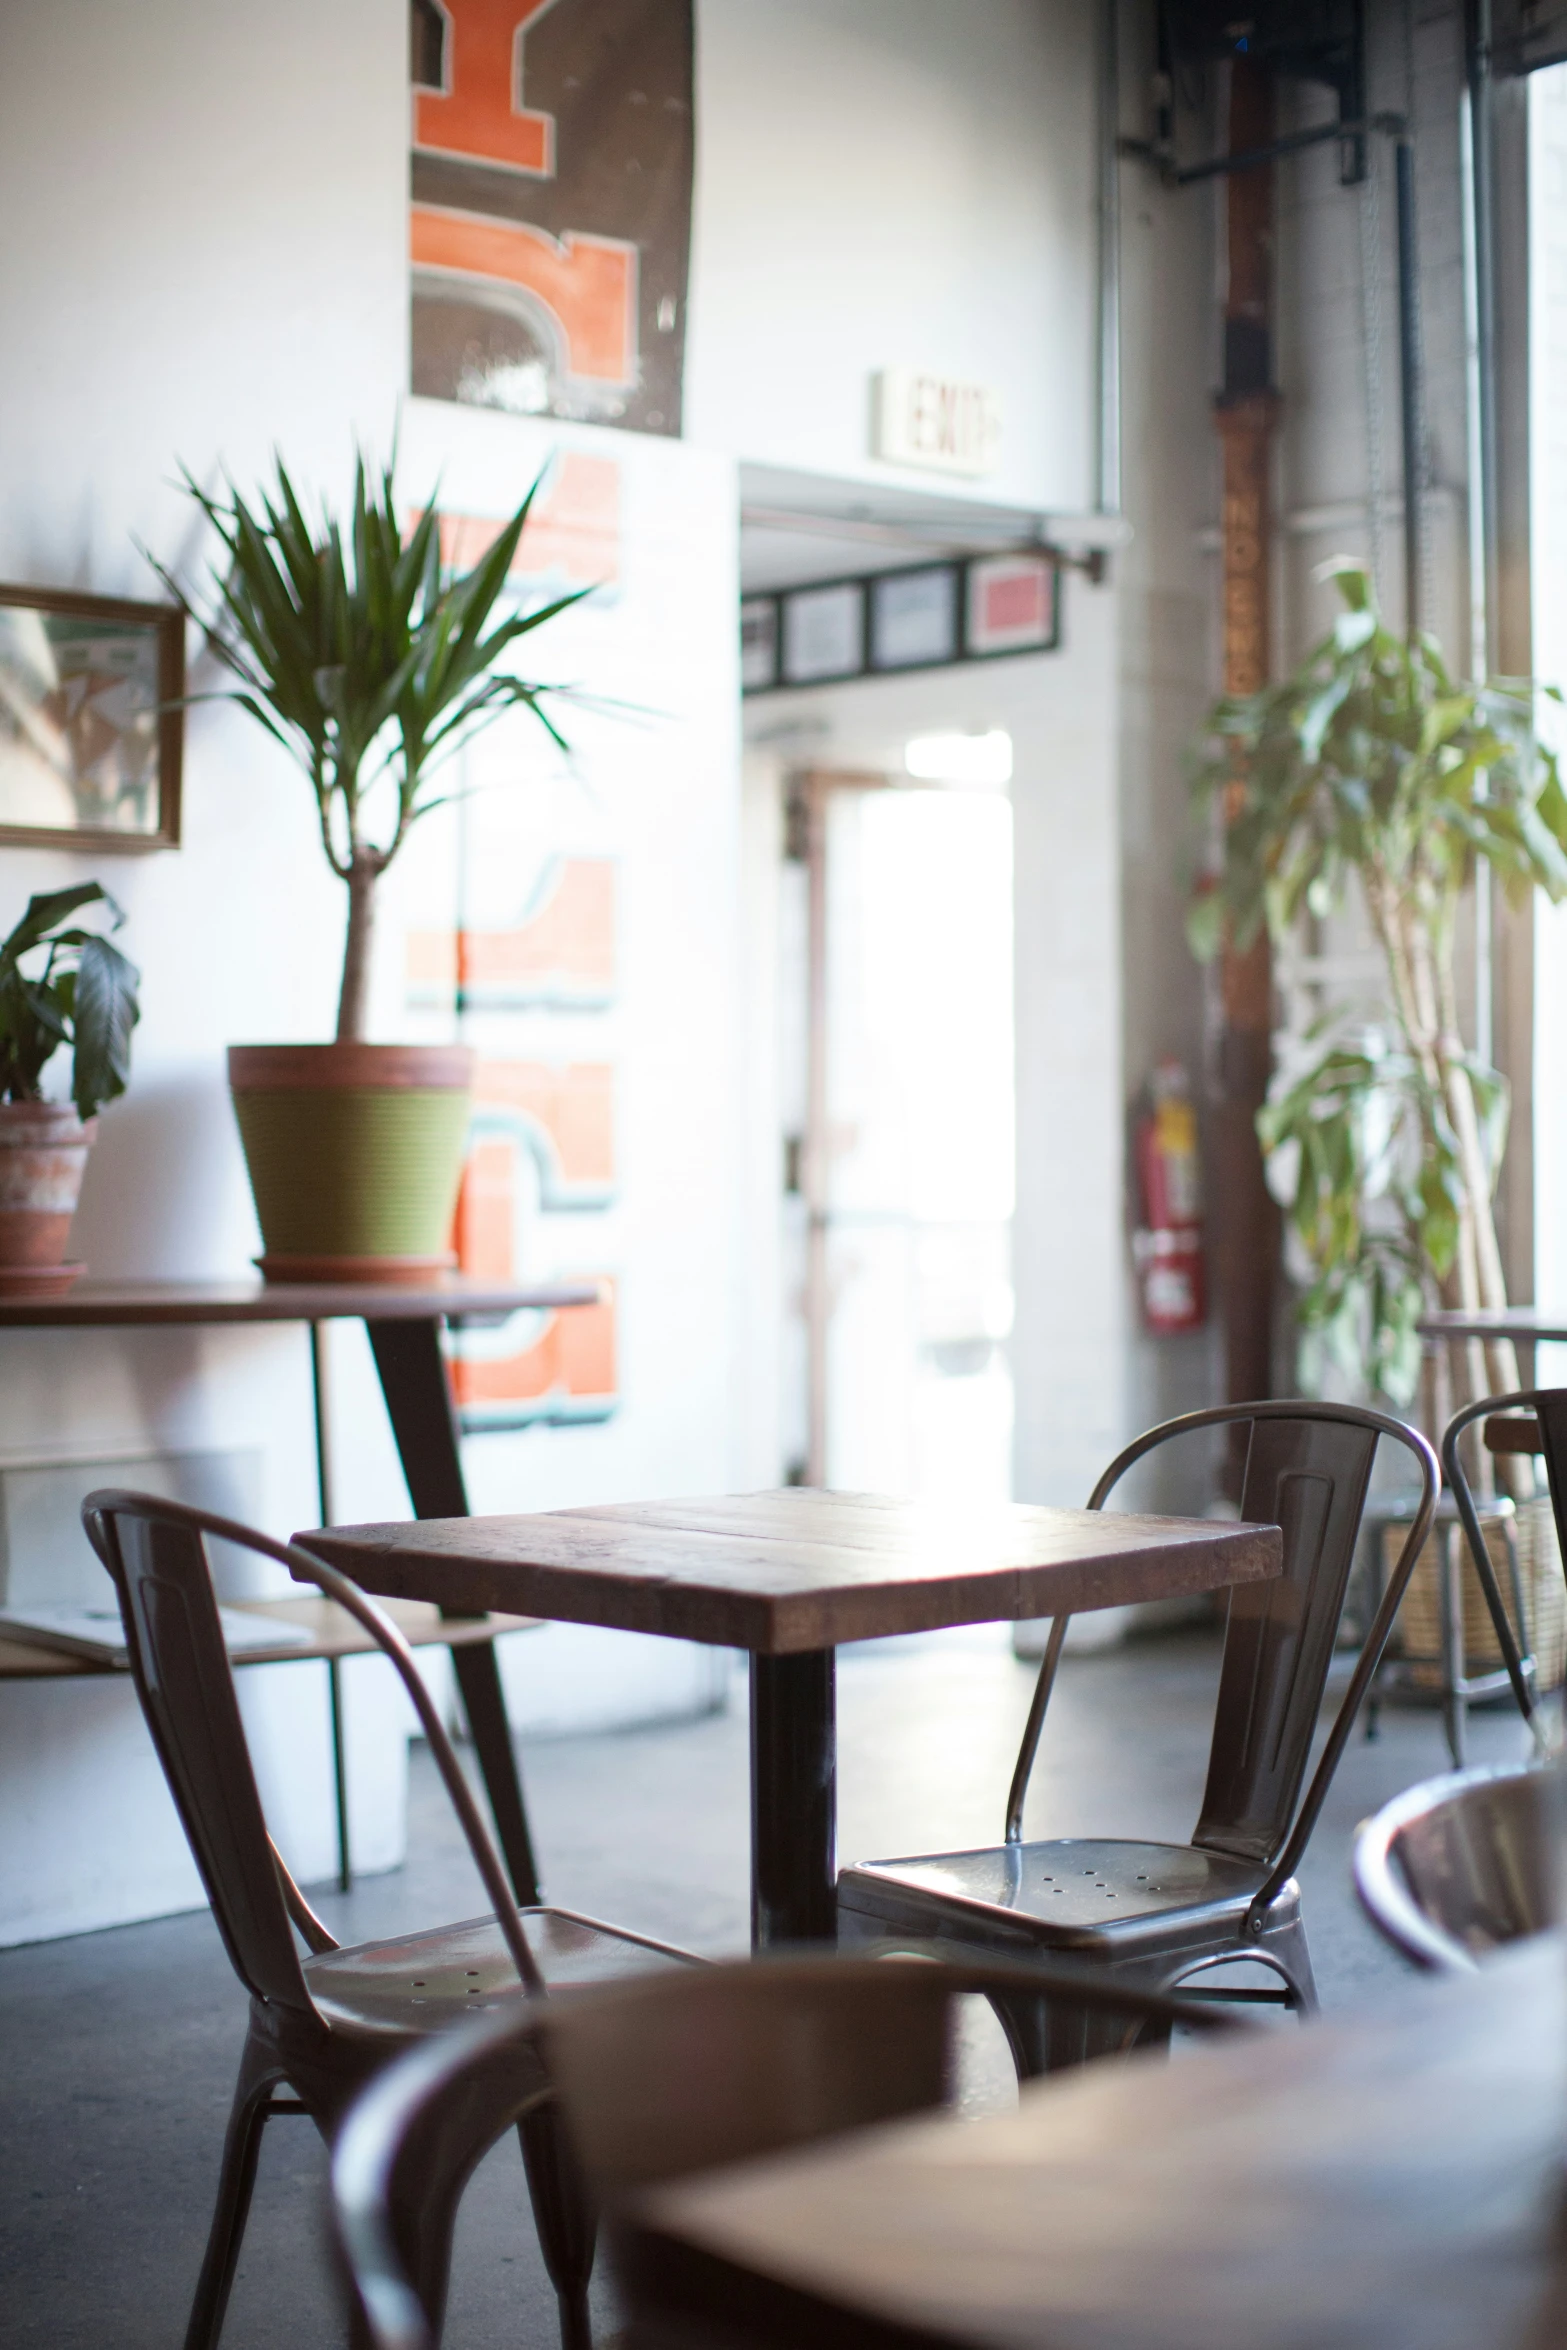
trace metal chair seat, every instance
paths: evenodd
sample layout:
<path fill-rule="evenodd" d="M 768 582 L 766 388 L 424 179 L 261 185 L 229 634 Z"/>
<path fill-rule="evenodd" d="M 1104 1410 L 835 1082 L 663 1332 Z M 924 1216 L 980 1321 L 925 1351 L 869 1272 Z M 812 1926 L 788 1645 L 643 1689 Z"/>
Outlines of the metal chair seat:
<path fill-rule="evenodd" d="M 1219 1924 L 1230 1938 L 1266 1878 L 1267 1866 L 1189 1846 L 1126 1840 L 1061 1839 L 857 1865 L 839 1875 L 839 1911 L 878 1922 L 880 1929 L 963 1940 L 966 1919 L 983 1920 L 985 1946 L 998 1945 L 1009 1936 L 1065 1953 L 1090 1951 L 1112 1961 L 1204 1940 L 1208 1929 Z"/>
<path fill-rule="evenodd" d="M 302 1960 L 302 1969 L 314 2008 L 331 2030 L 398 2041 L 422 2038 L 476 2012 L 519 2002 L 526 1994 L 504 1934 L 494 1916 L 483 1916 L 398 1937 L 339 1949 Z M 670 1950 L 619 1929 L 552 1907 L 521 1910 L 522 1929 L 546 1991 L 602 1985 L 675 1964 Z"/>

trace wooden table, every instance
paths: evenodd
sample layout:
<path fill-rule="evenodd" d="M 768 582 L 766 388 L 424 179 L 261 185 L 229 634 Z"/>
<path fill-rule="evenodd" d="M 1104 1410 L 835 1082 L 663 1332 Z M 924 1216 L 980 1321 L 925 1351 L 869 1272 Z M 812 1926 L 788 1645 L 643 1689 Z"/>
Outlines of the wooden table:
<path fill-rule="evenodd" d="M 467 1513 L 460 1440 L 439 1334 L 444 1320 L 498 1321 L 518 1311 L 563 1309 L 598 1302 L 597 1283 L 537 1284 L 484 1282 L 454 1275 L 414 1287 L 364 1283 L 280 1284 L 253 1279 L 228 1283 L 82 1281 L 58 1301 L 0 1302 L 0 1330 L 302 1323 L 310 1327 L 319 1501 L 323 1522 L 331 1519 L 330 1442 L 322 1326 L 332 1319 L 361 1319 L 365 1324 L 413 1510 L 418 1516 L 447 1519 Z M 511 1880 L 521 1902 L 539 1899 L 537 1870 L 492 1640 L 461 1639 L 450 1644 L 453 1666 Z"/>
<path fill-rule="evenodd" d="M 940 2114 L 648 2193 L 631 2208 L 622 2254 L 667 2322 L 658 2339 L 671 2345 L 811 2345 L 817 2350 L 1276 2350 L 1560 2350 L 1567 2337 L 1567 1952 L 1553 1935 L 1490 1962 L 1478 1978 L 1412 1986 L 1400 2007 L 1178 2055 L 1104 2063 L 1023 2088 L 1017 2112 L 968 2123 Z"/>
<path fill-rule="evenodd" d="M 1449 1310 L 1433 1311 L 1416 1324 L 1420 1336 L 1451 1339 L 1477 1338 L 1508 1339 L 1520 1344 L 1567 1342 L 1567 1312 L 1534 1306 L 1516 1306 L 1497 1312 Z"/>
<path fill-rule="evenodd" d="M 757 1945 L 832 1937 L 835 1930 L 835 1646 L 844 1642 L 973 1622 L 1047 1616 L 1162 1598 L 1278 1575 L 1282 1558 L 1277 1527 L 1021 1506 L 946 1508 L 799 1487 L 758 1494 L 311 1532 L 297 1538 L 373 1593 L 430 1599 L 465 1610 L 503 1609 L 749 1650 L 751 1663 L 752 1934 Z"/>
<path fill-rule="evenodd" d="M 297 1597 L 276 1601 L 226 1602 L 240 1612 L 301 1629 L 310 1635 L 307 1643 L 282 1638 L 274 1645 L 258 1646 L 230 1654 L 232 1666 L 321 1661 L 327 1665 L 339 1884 L 344 1893 L 352 1888 L 352 1867 L 341 1665 L 348 1656 L 381 1653 L 377 1644 L 349 1612 L 330 1599 Z M 443 1645 L 452 1651 L 490 1642 L 507 1633 L 541 1628 L 537 1619 L 495 1615 L 461 1618 L 448 1616 L 431 1603 L 387 1601 L 385 1607 L 410 1646 Z M 7 1636 L 0 1630 L 0 1681 L 114 1677 L 130 1669 L 107 1659 L 95 1659 Z"/>

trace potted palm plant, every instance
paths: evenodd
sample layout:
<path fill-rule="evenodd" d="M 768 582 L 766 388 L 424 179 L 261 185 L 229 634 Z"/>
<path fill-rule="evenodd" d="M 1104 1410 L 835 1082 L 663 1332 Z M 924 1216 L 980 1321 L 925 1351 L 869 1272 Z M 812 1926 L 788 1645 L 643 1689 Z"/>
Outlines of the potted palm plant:
<path fill-rule="evenodd" d="M 1317 1385 L 1329 1360 L 1400 1405 L 1411 1401 L 1419 1378 L 1418 1318 L 1435 1302 L 1491 1311 L 1508 1303 L 1493 1203 L 1506 1137 L 1506 1081 L 1462 1041 L 1454 951 L 1461 898 L 1483 862 L 1516 902 L 1540 887 L 1555 901 L 1567 894 L 1567 803 L 1554 755 L 1537 740 L 1530 681 L 1455 682 L 1431 636 L 1397 637 L 1380 620 L 1365 570 L 1342 560 L 1326 567 L 1343 601 L 1333 627 L 1290 678 L 1251 697 L 1222 700 L 1211 713 L 1209 750 L 1195 779 L 1197 808 L 1211 821 L 1219 802 L 1218 865 L 1200 884 L 1188 916 L 1193 947 L 1207 959 L 1227 937 L 1243 950 L 1263 927 L 1283 947 L 1304 918 L 1327 918 L 1357 892 L 1384 965 L 1381 1005 L 1331 1004 L 1291 1061 L 1280 1066 L 1258 1123 L 1259 1138 L 1308 1277 L 1298 1302 L 1304 1383 Z M 1510 1343 L 1471 1365 L 1472 1380 L 1518 1385 Z"/>
<path fill-rule="evenodd" d="M 62 1295 L 85 1268 L 63 1262 L 99 1108 L 125 1090 L 129 1071 L 131 1032 L 139 1016 L 139 974 L 108 936 L 71 920 L 84 907 L 99 905 L 117 930 L 124 916 L 100 884 L 92 882 L 32 897 L 20 921 L 0 946 L 0 1299 L 33 1300 Z M 71 1101 L 62 1104 L 43 1098 L 42 1075 L 58 1050 L 69 1045 L 72 1056 Z"/>
<path fill-rule="evenodd" d="M 371 1044 L 364 1031 L 377 884 L 421 818 L 440 802 L 428 789 L 432 771 L 486 724 L 515 707 L 528 710 L 558 745 L 563 741 L 543 706 L 547 691 L 500 666 L 507 652 L 588 590 L 524 611 L 506 600 L 506 583 L 533 500 L 527 498 L 468 572 L 444 573 L 439 514 L 428 508 L 404 537 L 388 468 L 374 485 L 361 455 L 346 526 L 325 515 L 313 524 L 280 458 L 274 488 L 256 500 L 208 496 L 187 473 L 184 484 L 223 543 L 202 596 L 193 599 L 156 566 L 234 684 L 222 690 L 291 754 L 311 785 L 324 858 L 347 892 L 346 934 L 335 1038 L 329 1045 L 237 1045 L 229 1050 L 229 1076 L 263 1239 L 262 1271 L 272 1279 L 416 1281 L 453 1262 L 447 1244 L 468 1121 L 473 1056 L 461 1046 Z"/>

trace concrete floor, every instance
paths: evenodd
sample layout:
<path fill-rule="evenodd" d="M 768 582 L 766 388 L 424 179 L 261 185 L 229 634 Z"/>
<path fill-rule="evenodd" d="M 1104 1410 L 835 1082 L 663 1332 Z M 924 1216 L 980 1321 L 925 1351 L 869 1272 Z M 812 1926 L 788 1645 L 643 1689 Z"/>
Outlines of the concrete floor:
<path fill-rule="evenodd" d="M 243 2000 L 205 1913 L 0 1954 L 0 2343 L 8 2350 L 163 2350 L 179 2340 L 199 2260 L 243 2022 Z M 708 1952 L 740 1949 L 746 1932 L 747 1746 L 743 1680 L 728 1711 L 691 1724 L 530 1745 L 522 1759 L 549 1892 L 557 1901 Z M 845 1652 L 840 1669 L 840 1853 L 857 1858 L 993 1841 L 1033 1677 L 994 1628 Z M 1032 1794 L 1030 1832 L 1189 1836 L 1200 1798 L 1217 1658 L 1216 1636 L 1200 1629 L 1065 1661 Z M 1435 1713 L 1387 1709 L 1378 1743 L 1351 1742 L 1302 1876 L 1316 1972 L 1326 2008 L 1400 1997 L 1410 1976 L 1365 1924 L 1349 1891 L 1347 1857 L 1354 1824 L 1400 1787 L 1448 1767 Z M 269 2130 L 224 2350 L 289 2350 L 342 2337 L 321 2234 L 322 2151 L 308 2123 L 280 2118 Z M 464 2206 L 447 2340 L 454 2350 L 553 2344 L 555 2315 L 527 2213 L 514 2141 L 482 2165 Z M 426 1756 L 415 1751 L 409 1865 L 318 1904 L 343 1943 L 479 1911 L 477 1883 Z M 1511 1710 L 1473 1717 L 1472 1761 L 1521 1759 L 1523 1736 Z M 970 2047 L 973 2101 L 1007 2094 L 996 2038 L 979 2028 Z"/>

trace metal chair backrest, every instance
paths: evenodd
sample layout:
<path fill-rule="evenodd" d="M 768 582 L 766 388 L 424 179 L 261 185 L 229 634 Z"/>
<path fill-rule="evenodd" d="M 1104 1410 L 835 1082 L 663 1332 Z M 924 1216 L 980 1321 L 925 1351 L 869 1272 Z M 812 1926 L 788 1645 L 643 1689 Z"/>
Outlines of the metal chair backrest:
<path fill-rule="evenodd" d="M 1535 1695 L 1531 1684 L 1532 1660 L 1525 1662 L 1518 1638 L 1497 1593 L 1479 1515 L 1462 1460 L 1460 1439 L 1474 1421 L 1517 1411 L 1532 1413 L 1537 1423 L 1560 1553 L 1567 1562 L 1567 1389 L 1536 1389 L 1489 1396 L 1465 1406 L 1450 1419 L 1441 1441 L 1442 1464 L 1490 1610 L 1501 1651 L 1518 1704 L 1527 1721 L 1535 1720 Z M 1517 1627 L 1528 1640 L 1528 1626 Z"/>
<path fill-rule="evenodd" d="M 1279 1579 L 1241 1585 L 1231 1591 L 1206 1788 L 1192 1843 L 1249 1860 L 1274 1863 L 1265 1892 L 1269 1901 L 1292 1872 L 1310 1834 L 1360 1704 L 1369 1686 L 1436 1507 L 1441 1477 L 1435 1453 L 1426 1438 L 1393 1417 L 1360 1407 L 1291 1399 L 1213 1408 L 1181 1416 L 1147 1432 L 1122 1451 L 1101 1476 L 1087 1506 L 1100 1510 L 1126 1472 L 1158 1447 L 1200 1429 L 1250 1424 L 1239 1516 L 1247 1522 L 1277 1523 L 1283 1534 L 1283 1567 Z M 1403 1444 L 1415 1459 L 1421 1478 L 1421 1498 L 1303 1804 L 1300 1795 L 1326 1685 L 1378 1441 L 1384 1437 Z M 1009 1800 L 1007 1839 L 1020 1838 L 1023 1802 L 1067 1622 L 1057 1618 L 1046 1650 Z"/>
<path fill-rule="evenodd" d="M 144 1494 L 105 1488 L 88 1495 L 81 1512 L 88 1539 L 116 1583 L 133 1681 L 231 1963 L 251 1994 L 285 2009 L 314 2014 L 289 1921 L 315 1952 L 336 1948 L 271 1845 L 246 1742 L 206 1553 L 206 1537 L 218 1538 L 269 1557 L 316 1584 L 350 1612 L 391 1659 L 418 1714 L 523 1983 L 532 1992 L 543 1988 L 510 1888 L 411 1653 L 393 1623 L 346 1578 L 305 1550 L 213 1514 Z"/>
<path fill-rule="evenodd" d="M 1559 1774 L 1538 1765 L 1449 1773 L 1406 1790 L 1365 1823 L 1357 1837 L 1353 1864 L 1357 1893 L 1376 1926 L 1405 1954 L 1434 1972 L 1473 1972 L 1484 1954 L 1555 1925 L 1563 1911 L 1557 1859 L 1564 1796 Z"/>
<path fill-rule="evenodd" d="M 964 1993 L 1024 1993 L 1124 2014 L 1128 2044 L 1151 2018 L 1213 2029 L 1214 2008 L 1144 1993 L 1066 1968 L 922 1960 L 901 1950 L 897 1957 L 789 1956 L 658 1975 L 495 2018 L 446 2034 L 380 2074 L 353 2107 L 335 2143 L 332 2177 L 336 2231 L 379 2350 L 428 2350 L 435 2333 L 410 2280 L 433 2212 L 450 2228 L 462 2186 L 488 2147 L 540 2100 L 540 2050 L 594 2200 L 610 2212 L 634 2190 L 940 2105 L 949 2091 L 952 2003 Z"/>

